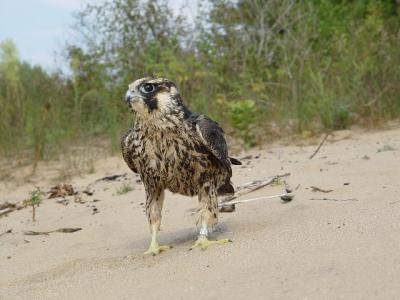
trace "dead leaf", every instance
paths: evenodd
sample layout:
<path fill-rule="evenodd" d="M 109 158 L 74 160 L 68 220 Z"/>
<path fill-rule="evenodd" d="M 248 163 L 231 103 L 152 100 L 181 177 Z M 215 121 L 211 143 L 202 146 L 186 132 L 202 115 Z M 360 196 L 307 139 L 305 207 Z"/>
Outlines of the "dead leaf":
<path fill-rule="evenodd" d="M 48 198 L 50 199 L 53 198 L 61 197 L 70 196 L 75 194 L 75 192 L 72 186 L 73 185 L 62 183 L 55 186 L 50 189 L 49 194 L 50 194 Z"/>

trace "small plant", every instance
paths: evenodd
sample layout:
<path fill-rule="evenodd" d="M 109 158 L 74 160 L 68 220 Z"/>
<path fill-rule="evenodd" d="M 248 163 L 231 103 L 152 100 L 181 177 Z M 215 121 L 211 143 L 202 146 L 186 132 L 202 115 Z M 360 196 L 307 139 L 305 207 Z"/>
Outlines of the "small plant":
<path fill-rule="evenodd" d="M 40 188 L 36 187 L 36 190 L 32 191 L 30 194 L 30 198 L 24 201 L 23 204 L 26 206 L 32 206 L 32 222 L 35 222 L 36 211 L 36 208 L 41 202 L 45 193 L 40 190 Z"/>
<path fill-rule="evenodd" d="M 116 190 L 117 195 L 122 195 L 127 193 L 133 190 L 133 189 L 129 184 L 125 183 L 121 186 L 121 187 Z"/>

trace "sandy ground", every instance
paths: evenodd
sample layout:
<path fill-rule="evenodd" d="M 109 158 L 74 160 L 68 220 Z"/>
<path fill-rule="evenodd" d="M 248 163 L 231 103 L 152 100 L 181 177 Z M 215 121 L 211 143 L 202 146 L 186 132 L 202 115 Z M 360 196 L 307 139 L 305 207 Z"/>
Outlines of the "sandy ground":
<path fill-rule="evenodd" d="M 281 299 L 399 299 L 400 292 L 400 129 L 398 128 L 377 132 L 347 131 L 335 132 L 311 161 L 309 157 L 316 148 L 318 140 L 308 145 L 285 146 L 278 142 L 238 156 L 252 155 L 252 159 L 243 159 L 244 166 L 234 167 L 233 183 L 237 186 L 250 181 L 288 172 L 287 181 L 293 186 L 300 185 L 292 202 L 285 203 L 278 199 L 239 204 L 235 212 L 220 214 L 220 222 L 213 237 L 228 237 L 234 242 L 221 246 L 214 246 L 205 251 L 198 250 L 188 251 L 196 237 L 195 218 L 186 211 L 196 206 L 196 199 L 167 193 L 159 242 L 173 245 L 174 248 L 155 257 L 143 256 L 149 242 L 148 225 L 143 212 L 144 188 L 132 174 L 124 180 L 94 183 L 94 196 L 86 196 L 81 199 L 86 203 L 75 203 L 71 196 L 68 205 L 58 204 L 55 199 L 44 200 L 37 212 L 37 221 L 32 224 L 30 208 L 21 209 L 0 218 L 0 234 L 10 228 L 13 232 L 0 236 L 0 299 Z M 71 182 L 77 190 L 106 175 L 121 174 L 129 171 L 120 157 L 111 157 L 95 163 L 95 173 L 73 178 Z M 0 202 L 23 200 L 35 183 L 16 186 L 9 182 L 0 182 Z M 73 233 L 55 233 L 45 236 L 29 236 L 22 233 L 27 230 L 48 231 L 62 227 L 82 227 L 81 231 Z M 284 189 L 278 185 L 266 187 L 244 196 L 243 199 L 279 193 Z M 40 185 L 45 190 L 50 187 L 50 175 L 44 173 Z M 312 192 L 310 186 L 334 190 L 330 193 Z M 133 187 L 132 191 L 122 194 L 117 193 L 126 183 Z"/>

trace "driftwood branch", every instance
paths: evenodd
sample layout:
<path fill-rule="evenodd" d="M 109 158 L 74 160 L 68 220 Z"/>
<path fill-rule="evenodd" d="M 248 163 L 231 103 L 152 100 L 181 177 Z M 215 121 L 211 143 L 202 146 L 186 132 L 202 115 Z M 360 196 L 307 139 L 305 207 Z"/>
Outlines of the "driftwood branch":
<path fill-rule="evenodd" d="M 12 203 L 6 202 L 2 204 L 0 204 L 0 216 L 7 215 L 9 213 L 20 209 L 24 207 L 22 206 L 17 203 Z"/>
<path fill-rule="evenodd" d="M 5 215 L 15 210 L 16 209 L 10 208 L 6 208 L 1 210 L 0 211 L 0 216 Z"/>
<path fill-rule="evenodd" d="M 275 195 L 259 197 L 255 198 L 239 200 L 234 200 L 226 202 L 221 203 L 220 202 L 219 207 L 223 207 L 229 205 L 237 204 L 242 203 L 254 202 L 255 201 L 271 199 L 276 198 L 281 198 L 285 201 L 289 201 L 293 199 L 294 195 L 295 194 L 285 192 L 285 193 Z"/>
<path fill-rule="evenodd" d="M 329 135 L 329 133 L 327 133 L 324 137 L 322 141 L 320 143 L 316 150 L 314 152 L 309 158 L 310 159 L 312 159 L 319 151 L 323 145 Z"/>
<path fill-rule="evenodd" d="M 286 189 L 285 193 L 274 195 L 268 196 L 264 196 L 255 198 L 239 200 L 234 200 L 244 195 L 257 190 L 271 184 L 275 182 L 279 179 L 290 175 L 290 173 L 285 173 L 285 174 L 273 176 L 264 180 L 258 180 L 247 183 L 237 189 L 234 196 L 230 196 L 222 200 L 222 201 L 219 205 L 220 209 L 224 209 L 226 207 L 232 206 L 235 204 L 251 202 L 255 201 L 264 200 L 275 198 L 280 198 L 285 201 L 291 201 L 294 196 L 293 192 L 285 182 Z M 298 186 L 293 190 L 297 190 L 299 186 Z"/>
<path fill-rule="evenodd" d="M 253 192 L 266 186 L 271 184 L 281 178 L 285 177 L 290 176 L 290 173 L 287 173 L 279 175 L 273 176 L 263 180 L 257 180 L 247 183 L 237 188 L 234 195 L 226 197 L 221 201 L 224 203 L 231 201 L 242 196 L 251 192 Z"/>
<path fill-rule="evenodd" d="M 218 206 L 220 212 L 234 212 L 235 208 L 234 204 L 241 203 L 249 202 L 268 199 L 280 197 L 284 201 L 291 201 L 294 196 L 293 191 L 297 190 L 300 185 L 299 185 L 292 191 L 285 182 L 286 189 L 285 187 L 286 192 L 278 195 L 267 196 L 250 199 L 239 200 L 235 200 L 237 198 L 249 193 L 257 190 L 270 184 L 283 177 L 289 176 L 291 174 L 289 173 L 273 176 L 263 180 L 257 180 L 246 183 L 241 186 L 237 187 L 233 196 L 229 196 L 224 198 Z M 187 212 L 191 214 L 198 212 L 198 209 L 189 209 Z"/>
<path fill-rule="evenodd" d="M 41 231 L 43 232 L 37 231 L 25 231 L 24 234 L 27 235 L 47 235 L 51 233 L 58 232 L 67 233 L 71 233 L 82 230 L 82 228 L 58 228 L 60 229 L 49 231 Z"/>

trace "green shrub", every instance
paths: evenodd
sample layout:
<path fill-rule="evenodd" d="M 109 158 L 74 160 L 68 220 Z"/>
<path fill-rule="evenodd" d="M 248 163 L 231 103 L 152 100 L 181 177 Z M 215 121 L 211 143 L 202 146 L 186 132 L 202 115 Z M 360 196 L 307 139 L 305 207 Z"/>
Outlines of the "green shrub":
<path fill-rule="evenodd" d="M 251 126 L 255 123 L 256 115 L 255 101 L 251 100 L 242 100 L 238 101 L 229 103 L 229 107 L 228 114 L 229 121 L 232 128 L 236 130 L 238 136 L 243 139 L 246 147 L 250 147 L 254 145 L 255 139 L 254 135 L 251 131 Z"/>

